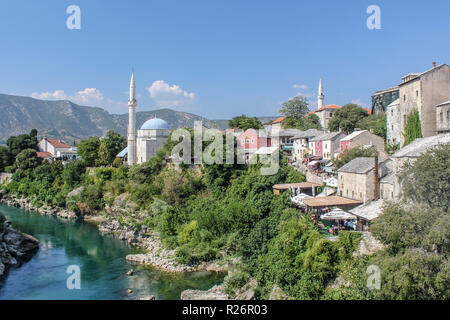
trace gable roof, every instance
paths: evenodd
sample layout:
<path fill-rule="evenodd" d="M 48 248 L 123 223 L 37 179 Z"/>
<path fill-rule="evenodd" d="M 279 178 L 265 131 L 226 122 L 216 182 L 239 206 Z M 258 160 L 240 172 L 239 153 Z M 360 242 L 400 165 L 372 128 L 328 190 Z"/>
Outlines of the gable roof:
<path fill-rule="evenodd" d="M 273 120 L 271 124 L 281 123 L 282 121 L 286 119 L 286 117 L 280 117 L 278 118 L 274 120 Z"/>
<path fill-rule="evenodd" d="M 432 148 L 442 144 L 450 143 L 450 132 L 445 134 L 441 134 L 434 136 L 424 138 L 420 138 L 416 139 L 412 142 L 403 148 L 394 153 L 391 157 L 394 158 L 410 157 L 415 158 L 419 157 L 423 153 Z"/>
<path fill-rule="evenodd" d="M 341 141 L 349 141 L 353 139 L 364 132 L 369 132 L 366 130 L 358 130 L 360 131 L 355 131 L 341 139 Z"/>
<path fill-rule="evenodd" d="M 37 156 L 38 157 L 43 158 L 52 157 L 52 154 L 49 152 L 38 152 L 40 151 L 36 152 Z"/>
<path fill-rule="evenodd" d="M 321 135 L 322 135 L 326 132 L 316 129 L 309 129 L 307 130 L 302 132 L 292 138 L 293 140 L 303 138 L 312 138 Z"/>
<path fill-rule="evenodd" d="M 351 173 L 364 174 L 368 172 L 373 169 L 374 169 L 374 157 L 359 157 L 352 160 L 343 166 L 337 171 L 340 172 L 346 172 Z"/>
<path fill-rule="evenodd" d="M 71 148 L 73 147 L 69 145 L 64 143 L 60 140 L 45 138 L 44 139 L 46 140 L 56 148 Z"/>
<path fill-rule="evenodd" d="M 334 104 L 330 104 L 330 105 L 325 106 L 316 110 L 312 111 L 305 115 L 306 116 L 307 116 L 311 114 L 315 114 L 315 113 L 323 111 L 329 109 L 327 110 L 332 109 L 337 109 L 335 110 L 342 108 L 339 106 Z"/>
<path fill-rule="evenodd" d="M 344 134 L 341 132 L 328 132 L 330 133 L 325 133 L 321 135 L 317 136 L 310 140 L 311 141 L 318 141 L 333 140 L 339 136 Z"/>

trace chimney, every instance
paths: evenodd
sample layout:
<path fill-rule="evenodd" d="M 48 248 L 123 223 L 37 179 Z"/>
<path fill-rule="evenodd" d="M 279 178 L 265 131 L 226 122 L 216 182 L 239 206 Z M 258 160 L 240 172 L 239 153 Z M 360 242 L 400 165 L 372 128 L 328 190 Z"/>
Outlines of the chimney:
<path fill-rule="evenodd" d="M 432 67 L 435 68 L 436 68 L 436 62 L 432 62 Z"/>
<path fill-rule="evenodd" d="M 378 156 L 375 156 L 374 159 L 374 200 L 377 200 L 379 197 L 379 183 L 378 166 Z"/>

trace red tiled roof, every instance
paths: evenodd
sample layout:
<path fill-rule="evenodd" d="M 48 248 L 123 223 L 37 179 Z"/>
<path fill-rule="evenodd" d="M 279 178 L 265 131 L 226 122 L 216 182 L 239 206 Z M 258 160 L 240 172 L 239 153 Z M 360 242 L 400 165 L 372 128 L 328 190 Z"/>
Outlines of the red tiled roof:
<path fill-rule="evenodd" d="M 52 154 L 49 152 L 37 152 L 36 151 L 37 157 L 44 158 L 48 157 L 52 157 Z"/>
<path fill-rule="evenodd" d="M 71 146 L 66 144 L 61 141 L 54 139 L 50 139 L 46 138 L 46 140 L 56 148 L 71 148 Z"/>
<path fill-rule="evenodd" d="M 273 121 L 272 120 L 272 124 L 281 123 L 284 119 L 285 121 L 286 117 L 280 117 L 278 118 Z"/>
<path fill-rule="evenodd" d="M 372 110 L 367 108 L 362 108 L 367 111 L 370 116 L 372 114 Z"/>
<path fill-rule="evenodd" d="M 325 106 L 321 108 L 310 112 L 311 113 L 306 114 L 306 116 L 311 115 L 309 114 L 314 114 L 314 113 L 322 111 L 328 109 L 340 109 L 341 107 L 337 105 L 333 104 L 330 104 L 330 105 Z"/>

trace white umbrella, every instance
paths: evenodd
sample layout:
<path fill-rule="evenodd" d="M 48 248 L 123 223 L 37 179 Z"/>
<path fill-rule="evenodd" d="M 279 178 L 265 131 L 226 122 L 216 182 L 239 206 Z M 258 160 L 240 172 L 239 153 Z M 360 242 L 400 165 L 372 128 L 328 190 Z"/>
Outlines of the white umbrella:
<path fill-rule="evenodd" d="M 331 211 L 320 216 L 321 220 L 343 220 L 356 219 L 356 216 L 353 215 L 339 208 L 336 208 Z"/>

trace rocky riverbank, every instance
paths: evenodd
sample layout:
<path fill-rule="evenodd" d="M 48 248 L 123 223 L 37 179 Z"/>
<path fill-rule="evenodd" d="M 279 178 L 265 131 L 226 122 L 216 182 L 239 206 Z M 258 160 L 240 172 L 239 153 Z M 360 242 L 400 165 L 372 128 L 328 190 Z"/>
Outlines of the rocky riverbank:
<path fill-rule="evenodd" d="M 39 248 L 39 243 L 37 239 L 29 235 L 18 232 L 10 227 L 10 223 L 0 214 L 0 277 L 4 277 L 10 267 L 18 267 L 25 262 L 30 260 L 31 258 Z"/>
<path fill-rule="evenodd" d="M 134 226 L 127 223 L 128 220 L 142 220 L 147 213 L 138 211 L 133 204 L 126 202 L 126 196 L 119 196 L 112 205 L 106 205 L 104 211 L 95 215 L 83 215 L 64 209 L 47 206 L 38 207 L 34 206 L 30 200 L 26 198 L 19 198 L 13 195 L 7 194 L 3 194 L 0 189 L 0 202 L 13 207 L 19 207 L 26 210 L 38 212 L 43 215 L 49 215 L 65 219 L 82 219 L 87 222 L 95 224 L 99 231 L 104 234 L 110 234 L 128 243 L 129 245 L 143 249 L 145 253 L 126 256 L 126 260 L 132 263 L 148 265 L 155 267 L 167 272 L 186 272 L 201 271 L 224 272 L 228 269 L 228 263 L 218 261 L 203 263 L 193 266 L 180 264 L 175 261 L 175 250 L 170 250 L 165 248 L 156 232 L 142 224 L 139 229 Z"/>

